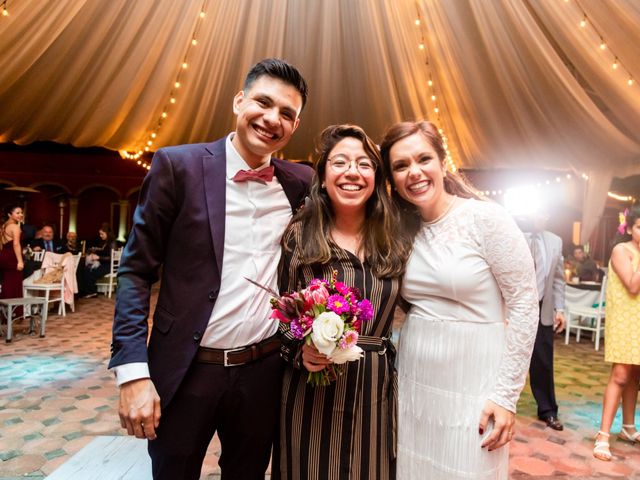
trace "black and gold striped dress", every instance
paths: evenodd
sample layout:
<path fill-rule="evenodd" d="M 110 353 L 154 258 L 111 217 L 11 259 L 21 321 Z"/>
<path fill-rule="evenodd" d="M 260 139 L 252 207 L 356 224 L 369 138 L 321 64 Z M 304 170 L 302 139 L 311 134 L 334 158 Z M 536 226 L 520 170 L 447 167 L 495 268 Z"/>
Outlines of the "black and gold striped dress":
<path fill-rule="evenodd" d="M 375 278 L 367 264 L 351 253 L 332 243 L 332 261 L 325 265 L 306 265 L 301 260 L 297 246 L 301 242 L 300 229 L 295 229 L 287 241 L 291 251 L 284 251 L 281 275 L 281 291 L 287 292 L 303 288 L 314 278 L 330 279 L 333 270 L 338 271 L 338 281 L 359 289 L 363 298 L 369 299 L 374 307 L 374 319 L 364 323 L 358 345 L 365 350 L 364 358 L 346 364 L 346 371 L 327 387 L 313 387 L 307 384 L 307 372 L 301 364 L 300 353 L 301 343 L 283 328 L 283 357 L 287 362 L 283 382 L 279 439 L 274 449 L 272 478 L 287 480 L 358 480 L 362 479 L 383 480 L 395 478 L 395 434 L 396 400 L 395 351 L 390 341 L 394 311 L 400 288 L 400 278 L 384 279 Z"/>

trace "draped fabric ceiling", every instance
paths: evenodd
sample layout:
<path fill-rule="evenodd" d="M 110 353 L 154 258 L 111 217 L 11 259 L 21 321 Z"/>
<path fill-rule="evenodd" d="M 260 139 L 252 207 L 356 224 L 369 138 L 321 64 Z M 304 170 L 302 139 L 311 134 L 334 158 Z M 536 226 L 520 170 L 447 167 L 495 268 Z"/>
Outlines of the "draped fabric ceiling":
<path fill-rule="evenodd" d="M 376 140 L 393 121 L 429 117 L 444 128 L 455 163 L 462 168 L 503 168 L 533 167 L 568 170 L 589 175 L 582 232 L 591 233 L 603 208 L 611 178 L 640 172 L 640 2 L 632 0 L 234 0 L 9 0 L 10 16 L 0 18 L 0 141 L 24 144 L 39 140 L 137 151 L 145 146 L 165 110 L 167 114 L 151 147 L 213 140 L 234 129 L 231 101 L 250 65 L 263 58 L 277 55 L 297 65 L 310 83 L 310 97 L 299 129 L 283 154 L 290 158 L 307 158 L 313 149 L 313 139 L 328 124 L 351 122 L 361 125 Z M 438 96 L 439 116 L 433 112 L 432 93 Z M 585 12 L 589 23 L 584 29 L 578 26 Z M 622 67 L 611 69 L 615 54 Z M 632 87 L 627 84 L 629 74 L 636 80 Z M 600 50 L 601 36 L 606 42 L 606 49 Z M 181 88 L 173 86 L 179 73 Z M 177 103 L 168 103 L 173 91 Z M 426 49 L 419 49 L 423 34 Z M 186 55 L 187 69 L 180 69 Z M 190 45 L 195 33 L 198 45 Z"/>

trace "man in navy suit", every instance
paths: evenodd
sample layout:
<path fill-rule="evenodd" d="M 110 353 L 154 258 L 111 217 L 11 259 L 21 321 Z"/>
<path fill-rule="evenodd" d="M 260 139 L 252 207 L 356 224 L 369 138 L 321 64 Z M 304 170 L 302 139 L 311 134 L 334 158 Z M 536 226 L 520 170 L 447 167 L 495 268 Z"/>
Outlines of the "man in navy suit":
<path fill-rule="evenodd" d="M 224 479 L 264 479 L 276 427 L 280 401 L 282 362 L 278 354 L 277 323 L 270 319 L 269 294 L 246 281 L 245 277 L 276 289 L 281 236 L 293 213 L 304 199 L 313 173 L 309 167 L 270 157 L 285 146 L 297 128 L 307 95 L 306 82 L 294 66 L 277 59 L 266 59 L 251 67 L 241 91 L 233 98 L 233 110 L 237 118 L 235 132 L 211 144 L 194 144 L 158 149 L 142 187 L 132 229 L 118 271 L 118 292 L 113 329 L 112 357 L 109 367 L 115 370 L 120 392 L 119 414 L 122 426 L 138 438 L 147 438 L 155 479 L 198 479 L 206 450 L 216 431 L 222 447 L 219 463 Z M 162 265 L 162 281 L 147 345 L 150 287 L 156 282 Z"/>
<path fill-rule="evenodd" d="M 51 252 L 56 253 L 60 253 L 62 249 L 62 243 L 59 239 L 55 238 L 55 231 L 52 225 L 48 224 L 44 224 L 41 230 L 41 237 L 37 239 L 30 240 L 29 244 L 34 251 L 38 251 L 42 250 Z"/>

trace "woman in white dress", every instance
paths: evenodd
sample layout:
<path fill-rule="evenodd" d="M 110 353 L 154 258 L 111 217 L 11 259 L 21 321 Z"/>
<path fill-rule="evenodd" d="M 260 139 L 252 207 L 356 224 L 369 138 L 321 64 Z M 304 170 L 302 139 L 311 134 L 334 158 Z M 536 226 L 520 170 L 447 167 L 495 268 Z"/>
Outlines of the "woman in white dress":
<path fill-rule="evenodd" d="M 516 406 L 526 378 L 538 322 L 538 301 L 533 261 L 525 239 L 513 220 L 500 205 L 481 200 L 459 176 L 446 170 L 442 138 L 433 124 L 423 121 L 398 123 L 388 130 L 381 145 L 381 152 L 393 180 L 393 197 L 402 209 L 404 225 L 415 239 L 404 279 L 402 295 L 411 306 L 401 332 L 398 359 L 399 400 L 397 478 L 402 479 L 508 479 L 508 448 L 503 447 L 513 438 Z"/>

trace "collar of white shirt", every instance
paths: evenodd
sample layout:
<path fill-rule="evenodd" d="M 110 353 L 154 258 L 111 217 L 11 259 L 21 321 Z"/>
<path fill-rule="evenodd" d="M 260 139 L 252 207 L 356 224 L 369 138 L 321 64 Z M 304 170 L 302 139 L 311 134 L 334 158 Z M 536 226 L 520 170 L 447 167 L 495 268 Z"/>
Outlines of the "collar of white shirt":
<path fill-rule="evenodd" d="M 252 169 L 246 162 L 238 152 L 232 142 L 236 132 L 233 132 L 228 135 L 225 143 L 226 163 L 226 174 L 228 179 L 233 179 L 236 174 L 241 170 L 250 170 L 259 171 L 270 166 L 270 159 L 258 168 Z"/>

